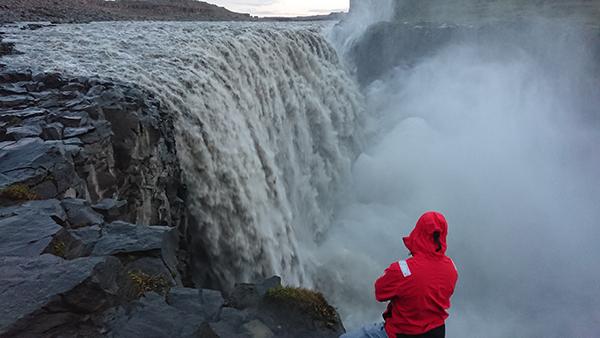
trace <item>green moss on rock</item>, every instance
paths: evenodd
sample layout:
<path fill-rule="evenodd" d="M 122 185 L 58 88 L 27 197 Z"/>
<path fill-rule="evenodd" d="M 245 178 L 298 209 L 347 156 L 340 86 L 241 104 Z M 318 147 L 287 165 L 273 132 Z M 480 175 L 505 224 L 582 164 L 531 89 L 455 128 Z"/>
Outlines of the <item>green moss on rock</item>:
<path fill-rule="evenodd" d="M 15 184 L 5 188 L 0 191 L 0 197 L 10 200 L 15 201 L 21 201 L 38 200 L 40 197 L 27 186 L 23 184 Z"/>
<path fill-rule="evenodd" d="M 294 307 L 302 312 L 310 315 L 313 319 L 321 321 L 330 327 L 336 326 L 339 321 L 338 315 L 335 309 L 329 304 L 321 293 L 303 288 L 287 287 L 278 287 L 268 290 L 265 296 L 266 301 L 279 303 Z"/>
<path fill-rule="evenodd" d="M 66 245 L 64 241 L 60 240 L 55 240 L 51 245 L 51 253 L 59 257 L 65 258 L 66 254 Z"/>
<path fill-rule="evenodd" d="M 128 275 L 134 286 L 135 297 L 140 297 L 149 292 L 155 292 L 164 295 L 168 292 L 170 288 L 170 284 L 165 277 L 160 274 L 156 275 L 149 275 L 141 271 L 130 271 Z"/>

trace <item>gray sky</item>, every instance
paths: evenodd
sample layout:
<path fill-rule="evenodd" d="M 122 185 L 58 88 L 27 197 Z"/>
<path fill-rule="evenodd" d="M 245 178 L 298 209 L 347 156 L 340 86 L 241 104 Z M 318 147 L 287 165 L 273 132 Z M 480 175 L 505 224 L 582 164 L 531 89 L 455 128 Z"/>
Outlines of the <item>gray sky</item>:
<path fill-rule="evenodd" d="M 333 11 L 348 10 L 349 0 L 205 0 L 205 1 L 216 4 L 237 12 L 251 13 L 252 15 L 263 16 L 289 16 L 306 15 L 327 14 Z"/>

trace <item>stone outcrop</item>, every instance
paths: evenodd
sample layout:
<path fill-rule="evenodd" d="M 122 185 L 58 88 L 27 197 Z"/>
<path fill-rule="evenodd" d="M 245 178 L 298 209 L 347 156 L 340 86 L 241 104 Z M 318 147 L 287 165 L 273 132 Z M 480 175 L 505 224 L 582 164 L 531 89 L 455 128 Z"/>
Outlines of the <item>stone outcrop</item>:
<path fill-rule="evenodd" d="M 52 255 L 44 255 L 35 257 L 0 257 L 0 267 L 2 271 L 0 290 L 0 300 L 3 305 L 0 311 L 0 337 L 42 337 L 65 336 L 98 336 L 97 326 L 101 325 L 94 316 L 122 301 L 123 297 L 121 293 L 127 280 L 122 270 L 119 260 L 113 257 L 102 257 L 84 258 L 68 261 Z"/>

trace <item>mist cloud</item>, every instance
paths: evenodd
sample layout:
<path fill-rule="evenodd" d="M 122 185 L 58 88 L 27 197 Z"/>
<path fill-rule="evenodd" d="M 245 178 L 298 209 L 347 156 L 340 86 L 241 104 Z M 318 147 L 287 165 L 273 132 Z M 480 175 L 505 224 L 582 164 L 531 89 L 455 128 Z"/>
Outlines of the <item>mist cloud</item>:
<path fill-rule="evenodd" d="M 425 56 L 415 65 L 396 68 L 365 88 L 374 122 L 371 145 L 354 165 L 353 183 L 342 200 L 337 220 L 319 254 L 321 284 L 342 312 L 349 327 L 380 318 L 381 305 L 374 303 L 372 283 L 388 264 L 407 255 L 400 238 L 409 232 L 422 212 L 433 209 L 443 212 L 449 221 L 449 254 L 457 263 L 461 275 L 448 326 L 449 337 L 591 337 L 599 330 L 600 274 L 596 262 L 600 255 L 598 220 L 600 216 L 600 193 L 597 168 L 600 163 L 598 112 L 600 101 L 596 60 L 590 52 L 591 46 L 579 38 L 586 35 L 573 25 L 547 22 L 526 25 L 517 35 L 504 31 L 501 26 L 484 42 L 473 37 L 461 36 L 433 55 Z"/>

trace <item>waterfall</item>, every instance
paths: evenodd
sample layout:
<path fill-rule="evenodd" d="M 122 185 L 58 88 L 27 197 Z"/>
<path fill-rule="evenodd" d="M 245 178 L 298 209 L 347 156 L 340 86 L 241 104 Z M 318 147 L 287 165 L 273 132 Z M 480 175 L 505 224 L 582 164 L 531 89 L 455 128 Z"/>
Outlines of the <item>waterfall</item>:
<path fill-rule="evenodd" d="M 36 65 L 43 70 L 56 70 L 85 75 L 97 74 L 139 84 L 154 93 L 162 101 L 163 108 L 176 115 L 177 150 L 188 191 L 188 209 L 192 217 L 188 231 L 195 281 L 200 284 L 225 287 L 229 284 L 279 274 L 289 283 L 310 286 L 313 280 L 304 269 L 309 262 L 303 253 L 321 239 L 332 219 L 337 191 L 349 177 L 351 165 L 360 149 L 364 119 L 362 95 L 341 66 L 335 50 L 322 37 L 320 26 L 295 24 L 187 23 L 95 23 L 87 25 L 59 26 L 33 32 L 18 32 L 19 48 L 26 53 L 12 60 L 15 64 Z"/>

